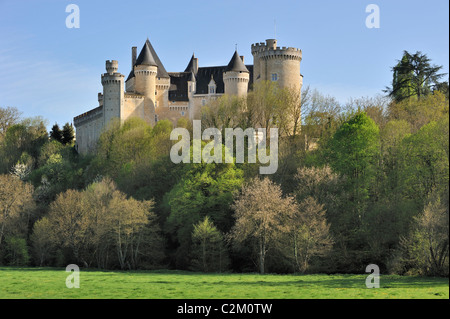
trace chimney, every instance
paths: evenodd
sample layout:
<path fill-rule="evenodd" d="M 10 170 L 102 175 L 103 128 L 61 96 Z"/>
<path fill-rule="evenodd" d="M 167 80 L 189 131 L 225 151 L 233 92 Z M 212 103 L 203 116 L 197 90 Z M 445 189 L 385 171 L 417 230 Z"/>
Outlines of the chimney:
<path fill-rule="evenodd" d="M 198 71 L 198 58 L 194 58 L 193 61 L 193 66 L 194 74 L 197 75 Z"/>
<path fill-rule="evenodd" d="M 240 56 L 241 59 L 244 64 L 244 56 Z"/>
<path fill-rule="evenodd" d="M 136 62 L 137 54 L 137 48 L 138 47 L 134 46 L 132 48 L 132 69 L 133 69 Z"/>

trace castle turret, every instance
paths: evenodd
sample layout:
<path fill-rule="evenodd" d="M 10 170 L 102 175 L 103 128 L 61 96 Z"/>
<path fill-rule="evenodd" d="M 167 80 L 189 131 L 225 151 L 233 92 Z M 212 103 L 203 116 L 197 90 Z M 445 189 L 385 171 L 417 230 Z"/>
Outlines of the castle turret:
<path fill-rule="evenodd" d="M 264 42 L 252 44 L 251 49 L 254 60 L 253 76 L 254 82 L 265 81 L 276 81 L 280 87 L 290 87 L 294 88 L 300 92 L 302 85 L 302 77 L 300 73 L 300 63 L 302 59 L 302 52 L 300 49 L 289 47 L 277 47 L 277 39 L 267 39 L 265 44 Z"/>
<path fill-rule="evenodd" d="M 242 58 L 236 50 L 226 69 L 225 67 L 225 72 L 223 73 L 224 89 L 225 94 L 240 96 L 246 95 L 248 91 L 248 86 L 250 74 L 244 63 Z"/>
<path fill-rule="evenodd" d="M 106 71 L 108 72 L 102 75 L 101 80 L 103 87 L 103 99 L 102 99 L 104 123 L 105 127 L 109 123 L 112 118 L 120 118 L 121 113 L 121 109 L 123 105 L 124 101 L 124 75 L 118 73 L 118 61 L 113 60 L 111 61 L 107 60 L 106 63 Z"/>
<path fill-rule="evenodd" d="M 139 54 L 134 67 L 135 83 L 135 92 L 144 96 L 144 118 L 150 123 L 154 123 L 155 106 L 156 98 L 156 77 L 158 70 L 157 65 L 152 55 L 147 41 Z"/>

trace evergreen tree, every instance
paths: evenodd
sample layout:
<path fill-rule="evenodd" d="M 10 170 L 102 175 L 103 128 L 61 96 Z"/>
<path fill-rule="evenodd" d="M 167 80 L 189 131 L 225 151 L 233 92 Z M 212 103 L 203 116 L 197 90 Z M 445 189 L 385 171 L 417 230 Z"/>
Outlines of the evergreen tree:
<path fill-rule="evenodd" d="M 442 84 L 438 81 L 446 74 L 438 73 L 444 66 L 431 65 L 431 61 L 426 54 L 422 54 L 419 50 L 414 55 L 405 50 L 402 58 L 397 65 L 392 68 L 393 74 L 393 78 L 392 87 L 388 87 L 383 91 L 386 93 L 397 102 L 407 98 L 415 96 L 419 99 L 423 96 L 430 94 L 435 89 Z"/>
<path fill-rule="evenodd" d="M 74 130 L 72 124 L 67 123 L 63 126 L 62 135 L 62 142 L 64 145 L 69 144 L 69 145 L 73 142 L 74 138 Z"/>
<path fill-rule="evenodd" d="M 52 128 L 50 132 L 50 138 L 55 140 L 61 143 L 62 143 L 63 137 L 63 133 L 59 127 L 60 126 L 56 123 L 55 123 Z"/>

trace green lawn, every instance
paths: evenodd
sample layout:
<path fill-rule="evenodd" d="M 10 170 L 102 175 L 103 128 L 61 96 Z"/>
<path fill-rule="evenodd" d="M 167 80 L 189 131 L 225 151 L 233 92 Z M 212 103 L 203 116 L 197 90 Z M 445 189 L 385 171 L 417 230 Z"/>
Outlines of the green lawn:
<path fill-rule="evenodd" d="M 0 267 L 0 299 L 19 298 L 23 299 L 34 298 L 44 299 L 67 298 L 109 298 L 179 299 L 325 299 L 390 298 L 394 299 L 429 298 L 449 299 L 449 282 L 447 278 L 409 277 L 386 275 L 381 275 L 380 288 L 367 289 L 365 285 L 366 275 L 288 275 L 228 274 L 207 274 L 176 271 L 134 271 L 130 272 L 81 270 L 80 275 L 80 288 L 67 289 L 65 282 L 68 275 L 64 269 L 52 268 L 22 268 Z"/>

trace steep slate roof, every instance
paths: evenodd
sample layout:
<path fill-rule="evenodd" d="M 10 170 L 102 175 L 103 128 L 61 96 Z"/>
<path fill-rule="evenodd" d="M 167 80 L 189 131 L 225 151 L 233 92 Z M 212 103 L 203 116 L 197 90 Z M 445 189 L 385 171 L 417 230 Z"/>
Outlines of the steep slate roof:
<path fill-rule="evenodd" d="M 225 70 L 226 71 L 246 72 L 248 73 L 249 72 L 242 60 L 237 51 L 236 50 L 233 56 Z"/>
<path fill-rule="evenodd" d="M 170 86 L 168 95 L 169 101 L 188 101 L 188 87 L 187 82 L 192 72 L 170 72 Z"/>
<path fill-rule="evenodd" d="M 198 69 L 196 87 L 196 94 L 208 94 L 208 85 L 211 80 L 211 76 L 213 78 L 216 84 L 216 93 L 224 93 L 223 73 L 225 69 L 225 66 L 216 66 L 212 67 L 199 67 Z"/>
<path fill-rule="evenodd" d="M 140 65 L 144 61 L 148 63 L 152 63 L 143 59 L 152 59 L 157 67 L 158 68 L 157 73 L 157 77 L 164 78 L 169 78 L 169 74 L 167 72 L 149 40 L 150 39 L 147 39 L 136 61 L 136 65 Z M 134 73 L 134 69 L 132 69 L 126 81 L 127 81 L 135 76 Z M 150 52 L 147 52 L 147 46 L 148 47 L 148 51 Z"/>
<path fill-rule="evenodd" d="M 196 75 L 193 71 L 193 60 L 195 57 L 193 54 L 184 72 L 173 72 L 167 73 L 148 40 L 147 40 L 146 45 L 148 45 L 151 54 L 158 67 L 158 77 L 170 77 L 169 101 L 188 101 L 188 81 L 192 81 L 194 77 L 196 80 L 196 90 L 195 94 L 208 94 L 208 85 L 212 77 L 216 84 L 216 93 L 223 94 L 224 90 L 223 73 L 229 71 L 248 72 L 250 75 L 249 88 L 253 81 L 253 65 L 245 65 L 236 51 L 227 66 L 198 67 L 198 71 Z M 133 69 L 127 79 L 128 80 L 134 76 Z M 136 61 L 136 65 L 141 62 L 139 58 Z M 139 57 L 143 54 L 141 50 Z"/>
<path fill-rule="evenodd" d="M 149 47 L 148 42 L 146 42 L 143 47 L 136 61 L 135 66 L 142 65 L 158 66 L 157 65 L 154 58 L 155 57 L 153 57 Z"/>
<path fill-rule="evenodd" d="M 195 55 L 193 54 L 188 64 L 188 65 L 184 71 L 185 72 L 191 72 L 191 71 L 195 73 L 194 67 L 194 63 Z"/>

